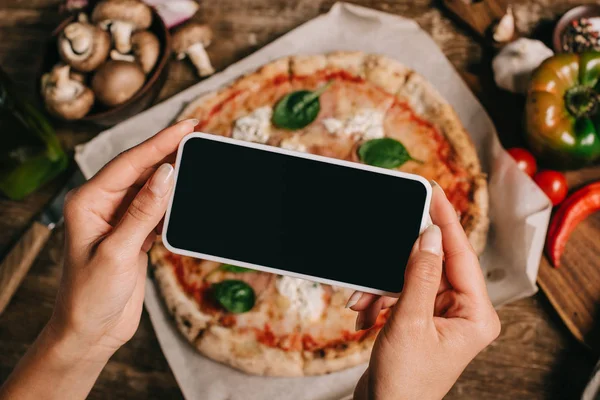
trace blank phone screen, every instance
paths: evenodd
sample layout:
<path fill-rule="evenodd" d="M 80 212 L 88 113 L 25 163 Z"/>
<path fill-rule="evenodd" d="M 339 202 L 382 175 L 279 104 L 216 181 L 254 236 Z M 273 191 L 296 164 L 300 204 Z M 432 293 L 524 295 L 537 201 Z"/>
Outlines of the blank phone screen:
<path fill-rule="evenodd" d="M 183 146 L 173 202 L 166 232 L 167 241 L 174 248 L 337 281 L 388 292 L 400 292 L 403 286 L 405 267 L 414 242 L 418 237 L 427 197 L 427 188 L 419 181 L 222 142 L 195 137 L 187 140 Z"/>

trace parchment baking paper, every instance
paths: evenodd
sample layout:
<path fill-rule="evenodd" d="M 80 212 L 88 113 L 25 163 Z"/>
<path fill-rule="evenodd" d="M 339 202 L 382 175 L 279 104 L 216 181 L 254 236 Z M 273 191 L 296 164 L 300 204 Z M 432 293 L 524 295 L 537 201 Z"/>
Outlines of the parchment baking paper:
<path fill-rule="evenodd" d="M 426 77 L 441 93 L 455 109 L 474 141 L 485 172 L 489 174 L 491 228 L 487 247 L 481 259 L 490 296 L 496 306 L 534 294 L 537 290 L 535 282 L 551 209 L 549 201 L 528 176 L 522 173 L 500 145 L 493 124 L 481 106 L 433 40 L 411 20 L 369 9 L 344 3 L 336 3 L 329 12 L 306 23 L 222 72 L 197 84 L 164 102 L 104 132 L 88 143 L 77 148 L 75 159 L 88 179 L 117 154 L 137 144 L 171 123 L 183 106 L 203 93 L 213 91 L 241 75 L 254 70 L 270 61 L 287 55 L 321 53 L 339 50 L 359 50 L 387 55 L 407 65 Z M 365 366 L 321 377 L 297 378 L 270 378 L 249 376 L 204 358 L 180 335 L 164 307 L 153 281 L 148 279 L 145 303 L 162 349 L 186 398 L 213 400 L 221 399 L 240 400 L 286 399 L 335 400 L 350 395 Z"/>

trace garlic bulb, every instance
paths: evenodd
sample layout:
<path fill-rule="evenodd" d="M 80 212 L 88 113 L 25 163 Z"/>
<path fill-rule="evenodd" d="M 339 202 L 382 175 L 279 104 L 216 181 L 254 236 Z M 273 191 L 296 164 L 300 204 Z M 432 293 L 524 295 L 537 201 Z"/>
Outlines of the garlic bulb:
<path fill-rule="evenodd" d="M 547 47 L 540 41 L 525 38 L 521 38 L 505 46 L 493 60 L 492 65 L 496 84 L 500 87 L 514 93 L 526 93 L 528 88 L 530 78 L 533 71 L 546 59 L 553 55 L 553 51 Z"/>

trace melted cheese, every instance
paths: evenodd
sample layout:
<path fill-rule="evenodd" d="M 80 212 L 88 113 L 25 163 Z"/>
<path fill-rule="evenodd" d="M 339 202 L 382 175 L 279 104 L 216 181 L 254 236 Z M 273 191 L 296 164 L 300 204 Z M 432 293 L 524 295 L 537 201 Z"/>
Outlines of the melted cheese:
<path fill-rule="evenodd" d="M 384 136 L 383 122 L 384 118 L 384 113 L 378 110 L 372 109 L 363 109 L 343 121 L 333 118 L 325 118 L 322 122 L 328 132 L 333 134 L 358 135 L 365 140 L 380 138 Z"/>
<path fill-rule="evenodd" d="M 344 126 L 344 122 L 335 118 L 326 118 L 321 121 L 329 133 L 334 134 L 335 134 L 341 130 Z"/>
<path fill-rule="evenodd" d="M 266 143 L 270 136 L 272 111 L 271 107 L 264 106 L 247 115 L 236 120 L 233 130 L 232 137 L 235 139 L 260 143 Z"/>
<path fill-rule="evenodd" d="M 360 111 L 346 121 L 343 131 L 346 134 L 351 134 L 356 133 L 360 134 L 363 139 L 368 140 L 384 137 L 383 123 L 384 115 L 381 111 L 370 109 L 365 109 Z"/>
<path fill-rule="evenodd" d="M 290 308 L 300 314 L 301 318 L 312 321 L 318 320 L 321 316 L 325 308 L 325 304 L 323 298 L 324 291 L 320 284 L 301 279 L 285 276 L 280 276 L 276 283 L 276 287 L 280 294 L 288 299 L 290 304 Z"/>
<path fill-rule="evenodd" d="M 307 151 L 307 147 L 302 143 L 298 140 L 298 136 L 292 136 L 294 137 L 283 140 L 280 144 L 280 147 L 286 149 L 294 151 L 302 152 L 306 152 Z"/>

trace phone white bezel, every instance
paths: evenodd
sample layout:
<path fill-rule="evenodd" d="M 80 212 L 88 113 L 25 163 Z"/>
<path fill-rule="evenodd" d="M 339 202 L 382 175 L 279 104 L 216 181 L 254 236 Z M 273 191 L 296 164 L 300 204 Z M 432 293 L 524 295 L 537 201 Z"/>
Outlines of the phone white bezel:
<path fill-rule="evenodd" d="M 252 142 L 248 142 L 211 134 L 195 132 L 184 137 L 179 145 L 174 173 L 175 187 L 176 187 L 181 159 L 186 142 L 197 138 L 227 143 L 285 155 L 339 165 L 356 169 L 360 169 L 376 173 L 394 176 L 415 181 L 422 183 L 426 190 L 426 199 L 421 220 L 420 232 L 422 232 L 430 223 L 429 212 L 432 190 L 430 183 L 424 178 L 417 175 L 341 160 L 305 153 L 298 152 L 276 147 Z M 162 234 L 162 242 L 169 251 L 176 254 L 218 262 L 230 264 L 271 273 L 305 279 L 330 285 L 341 286 L 364 292 L 387 296 L 398 297 L 400 293 L 383 291 L 378 289 L 365 287 L 344 282 L 278 269 L 226 258 L 176 248 L 167 241 L 167 233 L 171 211 L 174 199 L 174 189 L 169 201 L 164 223 L 164 228 Z"/>

